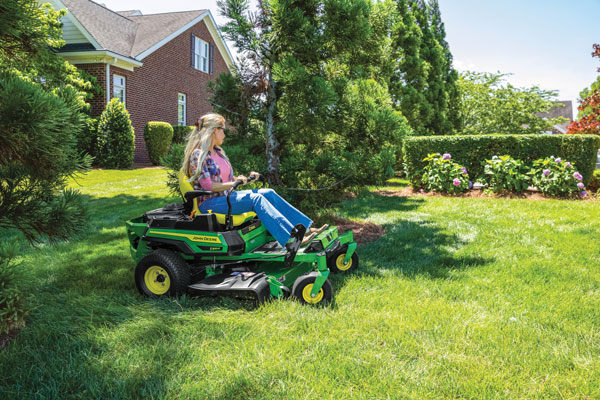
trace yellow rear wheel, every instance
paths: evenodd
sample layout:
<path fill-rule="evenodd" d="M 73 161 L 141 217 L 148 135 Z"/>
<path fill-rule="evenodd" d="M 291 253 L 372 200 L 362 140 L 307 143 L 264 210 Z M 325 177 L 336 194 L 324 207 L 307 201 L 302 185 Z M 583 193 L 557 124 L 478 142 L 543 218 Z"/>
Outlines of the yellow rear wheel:
<path fill-rule="evenodd" d="M 154 265 L 149 267 L 146 271 L 144 275 L 144 282 L 149 291 L 156 295 L 161 295 L 169 291 L 170 285 L 170 279 L 168 273 L 162 267 Z"/>
<path fill-rule="evenodd" d="M 358 264 L 359 260 L 356 252 L 353 253 L 351 257 L 345 265 L 344 261 L 346 254 L 347 249 L 344 248 L 333 254 L 328 260 L 328 266 L 330 270 L 335 273 L 344 272 L 344 273 L 352 271 L 358 268 Z"/>
<path fill-rule="evenodd" d="M 177 296 L 186 292 L 191 279 L 190 266 L 175 252 L 164 249 L 157 249 L 146 255 L 140 260 L 136 268 L 135 275 L 135 279 L 136 285 L 140 293 L 149 297 L 156 297 Z"/>

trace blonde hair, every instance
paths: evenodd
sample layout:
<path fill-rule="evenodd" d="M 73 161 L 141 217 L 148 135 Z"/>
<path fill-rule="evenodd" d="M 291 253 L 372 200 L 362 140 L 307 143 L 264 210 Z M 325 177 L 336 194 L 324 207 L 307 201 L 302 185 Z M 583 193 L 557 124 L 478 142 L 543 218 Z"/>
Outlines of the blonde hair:
<path fill-rule="evenodd" d="M 193 130 L 189 135 L 187 139 L 187 144 L 185 150 L 183 164 L 183 170 L 188 176 L 191 174 L 190 167 L 190 159 L 193 152 L 198 149 L 200 150 L 200 155 L 198 159 L 198 166 L 194 174 L 190 177 L 189 181 L 191 182 L 196 180 L 202 169 L 202 165 L 206 158 L 213 142 L 213 137 L 212 135 L 216 128 L 224 128 L 225 124 L 225 118 L 218 114 L 206 114 L 198 119 Z M 220 148 L 222 157 L 226 157 L 224 151 Z"/>

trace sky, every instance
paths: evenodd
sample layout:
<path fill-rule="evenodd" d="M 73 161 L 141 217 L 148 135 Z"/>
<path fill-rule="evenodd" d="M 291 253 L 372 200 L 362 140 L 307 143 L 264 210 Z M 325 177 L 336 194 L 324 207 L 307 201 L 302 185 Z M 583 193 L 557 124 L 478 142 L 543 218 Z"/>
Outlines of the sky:
<path fill-rule="evenodd" d="M 600 59 L 591 57 L 592 45 L 600 42 L 600 0 L 439 0 L 440 7 L 449 45 L 454 58 L 454 67 L 460 71 L 497 72 L 513 74 L 507 80 L 512 84 L 519 87 L 538 86 L 543 89 L 557 91 L 559 100 L 573 100 L 575 116 L 579 92 L 590 85 L 599 75 Z M 99 0 L 98 2 L 115 11 L 134 9 L 139 10 L 144 14 L 202 9 L 210 9 L 218 24 L 225 24 L 225 19 L 219 15 L 216 0 L 171 0 L 167 2 L 154 0 Z M 236 54 L 233 45 L 228 44 L 232 54 Z"/>

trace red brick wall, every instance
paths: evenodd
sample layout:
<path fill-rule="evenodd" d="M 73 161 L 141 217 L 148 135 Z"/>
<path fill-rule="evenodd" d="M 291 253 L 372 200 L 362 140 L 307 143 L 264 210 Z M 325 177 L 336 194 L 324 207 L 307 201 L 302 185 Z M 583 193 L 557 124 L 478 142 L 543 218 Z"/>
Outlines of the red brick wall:
<path fill-rule="evenodd" d="M 228 68 L 224 60 L 212 38 L 203 20 L 142 60 L 143 66 L 135 69 L 133 73 L 111 67 L 111 73 L 121 74 L 126 77 L 126 107 L 130 113 L 136 136 L 136 147 L 135 162 L 149 162 L 143 135 L 143 129 L 147 121 L 164 121 L 176 126 L 177 122 L 177 105 L 178 93 L 186 94 L 186 123 L 191 126 L 198 117 L 213 110 L 207 99 L 209 95 L 207 83 L 223 72 L 227 72 Z M 214 45 L 214 54 L 213 75 L 202 72 L 191 67 L 191 33 L 202 39 Z"/>
<path fill-rule="evenodd" d="M 136 137 L 135 142 L 136 147 L 134 160 L 138 163 L 150 163 L 143 137 L 144 125 L 149 121 L 162 121 L 177 125 L 177 105 L 178 93 L 186 94 L 186 123 L 191 126 L 197 118 L 213 109 L 208 100 L 209 93 L 207 83 L 217 77 L 220 73 L 229 71 L 227 66 L 204 22 L 201 21 L 142 60 L 144 66 L 135 68 L 133 72 L 112 66 L 110 68 L 110 92 L 112 98 L 114 73 L 126 77 L 126 96 L 125 105 L 130 114 Z M 213 74 L 211 75 L 191 67 L 191 33 L 214 46 L 214 55 Z M 105 91 L 105 64 L 84 64 L 77 67 L 94 74 Z M 105 95 L 92 101 L 92 115 L 99 115 L 105 107 Z"/>
<path fill-rule="evenodd" d="M 91 107 L 91 116 L 99 116 L 105 108 L 106 104 L 106 93 L 105 95 L 106 85 L 105 79 L 106 73 L 106 65 L 101 63 L 95 63 L 93 64 L 76 64 L 76 67 L 94 76 L 98 79 L 98 84 L 102 89 L 102 94 L 96 96 L 90 101 Z"/>

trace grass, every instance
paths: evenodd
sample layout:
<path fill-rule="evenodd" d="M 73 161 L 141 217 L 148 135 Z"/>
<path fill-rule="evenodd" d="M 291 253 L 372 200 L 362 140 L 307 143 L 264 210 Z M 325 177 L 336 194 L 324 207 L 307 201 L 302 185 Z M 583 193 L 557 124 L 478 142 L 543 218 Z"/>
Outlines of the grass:
<path fill-rule="evenodd" d="M 163 169 L 126 171 L 94 171 L 80 181 L 91 210 L 89 231 L 69 243 L 25 251 L 20 261 L 28 279 L 25 288 L 32 311 L 20 336 L 0 353 L 0 398 L 20 399 L 53 398 L 277 399 L 340 398 L 544 398 L 567 399 L 600 398 L 600 272 L 598 268 L 600 207 L 595 202 L 477 198 L 420 197 L 398 198 L 368 193 L 340 205 L 336 212 L 340 217 L 383 224 L 387 233 L 381 240 L 359 247 L 360 271 L 332 278 L 336 301 L 328 308 L 310 308 L 289 300 L 274 301 L 263 306 L 230 298 L 148 300 L 138 295 L 133 280 L 134 265 L 127 248 L 124 221 L 174 199 L 168 198 Z"/>

